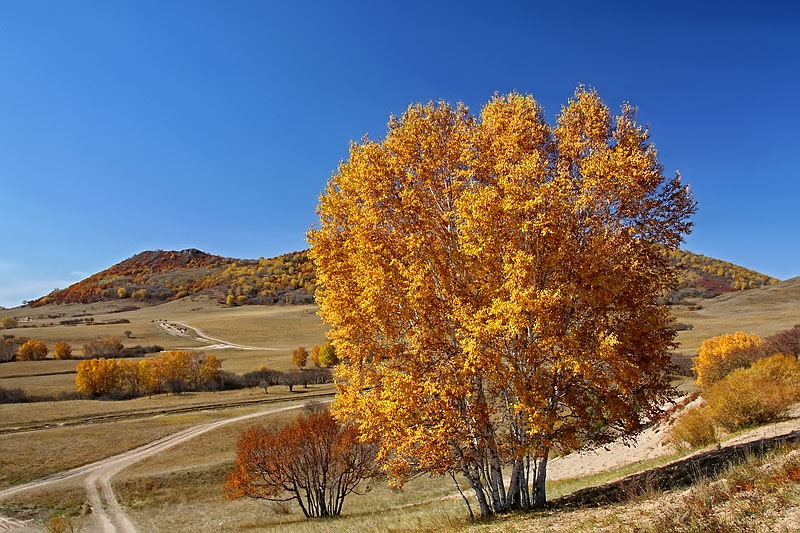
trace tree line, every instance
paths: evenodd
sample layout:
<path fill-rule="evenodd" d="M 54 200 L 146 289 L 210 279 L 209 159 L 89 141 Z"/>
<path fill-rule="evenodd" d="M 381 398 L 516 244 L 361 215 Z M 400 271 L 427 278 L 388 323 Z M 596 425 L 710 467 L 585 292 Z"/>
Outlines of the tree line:
<path fill-rule="evenodd" d="M 136 362 L 119 359 L 93 358 L 80 362 L 77 367 L 76 384 L 77 392 L 87 397 L 117 399 L 164 393 L 179 393 L 193 391 L 213 391 L 260 387 L 267 393 L 270 386 L 283 385 L 292 393 L 296 386 L 328 383 L 332 381 L 332 375 L 329 369 L 316 369 L 303 371 L 283 372 L 262 367 L 257 370 L 240 375 L 221 370 L 221 362 L 215 355 L 182 351 L 167 351 L 155 357 Z"/>

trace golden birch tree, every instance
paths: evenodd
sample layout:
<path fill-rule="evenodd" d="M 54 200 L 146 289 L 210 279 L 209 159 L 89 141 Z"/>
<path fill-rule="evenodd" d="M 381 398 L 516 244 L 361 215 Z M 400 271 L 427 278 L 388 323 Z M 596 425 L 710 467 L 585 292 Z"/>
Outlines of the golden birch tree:
<path fill-rule="evenodd" d="M 666 370 L 675 333 L 668 326 L 673 318 L 657 299 L 675 283 L 676 273 L 665 252 L 676 247 L 688 231 L 695 204 L 679 177 L 665 178 L 646 129 L 636 123 L 634 109 L 626 105 L 615 118 L 596 93 L 581 87 L 560 113 L 554 128 L 545 121 L 543 111 L 530 95 L 495 96 L 475 119 L 464 106 L 441 103 L 411 106 L 401 119 L 391 118 L 386 140 L 355 142 L 319 200 L 320 227 L 308 234 L 321 288 L 317 293 L 323 319 L 332 326 L 329 334 L 340 360 L 336 414 L 356 421 L 364 438 L 380 443 L 379 460 L 399 484 L 414 471 L 463 475 L 472 487 L 483 515 L 545 504 L 546 463 L 552 450 L 568 451 L 634 435 L 671 392 Z"/>

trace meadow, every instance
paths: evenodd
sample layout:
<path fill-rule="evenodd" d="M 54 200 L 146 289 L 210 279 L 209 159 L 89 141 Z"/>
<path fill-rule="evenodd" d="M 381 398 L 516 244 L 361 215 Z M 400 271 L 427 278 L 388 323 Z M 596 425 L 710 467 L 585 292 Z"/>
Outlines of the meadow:
<path fill-rule="evenodd" d="M 277 426 L 293 419 L 295 412 L 290 411 L 223 426 L 143 460 L 117 474 L 112 481 L 115 493 L 130 519 L 143 530 L 289 530 L 328 531 L 332 526 L 343 531 L 384 530 L 388 531 L 485 529 L 556 530 L 565 519 L 606 527 L 621 523 L 612 516 L 629 516 L 622 512 L 593 514 L 589 511 L 549 512 L 525 518 L 511 516 L 489 523 L 469 524 L 463 502 L 449 478 L 416 477 L 400 490 L 390 488 L 384 480 L 374 480 L 367 495 L 349 497 L 340 519 L 307 521 L 290 505 L 272 505 L 250 500 L 225 501 L 223 486 L 232 464 L 237 436 L 255 422 Z M 333 393 L 331 384 L 296 389 L 293 393 L 276 384 L 266 394 L 260 388 L 161 395 L 118 401 L 77 399 L 19 404 L 0 404 L 0 441 L 4 453 L 0 461 L 0 489 L 109 457 L 189 427 L 258 411 L 266 406 L 256 402 L 272 401 L 276 406 L 301 404 L 311 395 Z M 167 349 L 202 349 L 207 343 L 171 335 L 158 326 L 160 319 L 187 324 L 214 338 L 265 349 L 211 349 L 222 361 L 223 369 L 242 374 L 263 365 L 280 370 L 292 370 L 291 350 L 300 345 L 310 348 L 323 343 L 325 328 L 312 305 L 229 307 L 203 297 L 190 297 L 156 306 L 138 305 L 140 309 L 118 312 L 123 303 L 111 302 L 0 311 L 0 316 L 15 315 L 23 327 L 3 332 L 44 340 L 50 349 L 57 340 L 68 340 L 76 356 L 81 358 L 81 344 L 99 336 L 117 335 L 126 345 L 159 345 Z M 679 332 L 680 352 L 691 355 L 706 337 L 739 329 L 766 335 L 794 325 L 800 313 L 800 278 L 761 289 L 755 289 L 671 306 L 678 320 L 693 327 Z M 0 500 L 0 514 L 43 523 L 54 516 L 65 516 L 73 525 L 91 529 L 93 523 L 80 481 L 67 481 Z M 75 391 L 75 360 L 49 360 L 0 363 L 0 387 L 21 388 L 28 394 L 53 395 Z M 601 473 L 549 480 L 548 491 L 551 498 L 662 464 L 677 457 L 671 452 L 646 460 L 619 464 Z M 127 324 L 46 325 L 86 313 L 98 322 L 124 318 Z M 685 393 L 694 389 L 689 379 L 676 382 Z M 46 318 L 61 314 L 63 319 Z"/>

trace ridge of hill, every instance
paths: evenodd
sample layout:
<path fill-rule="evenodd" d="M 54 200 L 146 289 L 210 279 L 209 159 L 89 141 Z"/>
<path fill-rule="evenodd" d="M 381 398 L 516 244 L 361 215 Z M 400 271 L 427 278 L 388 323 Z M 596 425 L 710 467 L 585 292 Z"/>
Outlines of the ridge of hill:
<path fill-rule="evenodd" d="M 85 303 L 127 298 L 158 303 L 195 294 L 205 294 L 235 304 L 311 303 L 316 287 L 312 264 L 305 251 L 293 252 L 267 259 L 249 260 L 217 256 L 195 249 L 187 249 L 180 251 L 144 251 L 63 289 L 57 289 L 45 296 L 28 303 L 34 307 L 50 304 Z"/>
<path fill-rule="evenodd" d="M 28 304 L 35 307 L 49 304 L 84 303 L 128 298 L 156 303 L 180 298 L 194 294 L 206 294 L 231 304 L 311 303 L 316 289 L 316 280 L 313 265 L 305 250 L 266 259 L 251 260 L 217 256 L 195 249 L 188 249 L 180 251 L 145 251 L 135 255 L 64 289 L 58 289 Z M 669 252 L 673 263 L 682 267 L 679 288 L 667 297 L 668 303 L 677 303 L 686 298 L 711 297 L 730 292 L 773 285 L 780 280 L 731 263 L 683 250 Z"/>

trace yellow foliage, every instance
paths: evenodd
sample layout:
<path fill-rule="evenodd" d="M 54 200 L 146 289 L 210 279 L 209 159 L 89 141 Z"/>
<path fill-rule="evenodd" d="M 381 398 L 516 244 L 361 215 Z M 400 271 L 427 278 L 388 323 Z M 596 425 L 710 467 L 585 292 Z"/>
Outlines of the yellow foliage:
<path fill-rule="evenodd" d="M 717 433 L 710 410 L 706 404 L 701 406 L 693 408 L 683 413 L 674 421 L 667 434 L 666 444 L 672 444 L 676 449 L 681 450 L 687 447 L 691 448 L 707 445 L 717 441 Z"/>
<path fill-rule="evenodd" d="M 778 354 L 756 361 L 750 368 L 735 370 L 716 383 L 705 395 L 711 415 L 717 424 L 731 431 L 746 427 L 763 424 L 775 420 L 784 414 L 789 407 L 800 399 L 800 361 L 790 356 Z"/>
<path fill-rule="evenodd" d="M 757 335 L 740 331 L 732 334 L 727 334 L 711 338 L 703 342 L 698 352 L 697 357 L 693 358 L 693 368 L 697 375 L 696 384 L 706 390 L 736 368 L 745 368 L 764 355 L 761 351 L 762 339 Z"/>
<path fill-rule="evenodd" d="M 19 348 L 17 354 L 17 360 L 23 361 L 28 360 L 41 360 L 46 358 L 48 351 L 46 344 L 42 341 L 31 339 L 22 344 Z"/>
<path fill-rule="evenodd" d="M 462 104 L 454 107 L 444 102 L 410 106 L 401 119 L 391 118 L 386 139 L 355 144 L 319 199 L 320 228 L 308 234 L 321 291 L 317 293 L 323 319 L 332 326 L 329 336 L 341 359 L 339 389 L 334 408 L 339 417 L 355 419 L 365 438 L 380 441 L 379 459 L 399 483 L 414 469 L 436 473 L 463 472 L 475 483 L 502 483 L 501 465 L 531 459 L 541 462 L 538 473 L 544 480 L 544 462 L 553 447 L 569 449 L 635 432 L 668 394 L 667 366 L 674 336 L 669 312 L 656 301 L 676 280 L 675 268 L 663 252 L 680 244 L 695 204 L 678 177 L 665 179 L 646 130 L 636 123 L 634 109 L 625 105 L 620 116 L 614 118 L 595 92 L 579 88 L 551 128 L 536 100 L 524 94 L 495 96 L 475 119 Z M 489 482 L 477 476 L 484 460 L 496 463 Z M 505 508 L 499 499 L 491 504 L 496 511 Z M 544 494 L 537 490 L 533 499 L 539 504 Z"/>
<path fill-rule="evenodd" d="M 53 355 L 54 359 L 63 360 L 72 358 L 72 351 L 71 347 L 68 342 L 62 341 L 55 342 Z"/>
<path fill-rule="evenodd" d="M 193 389 L 219 379 L 221 363 L 213 354 L 205 355 L 180 351 L 170 351 L 160 354 L 154 358 L 138 362 L 103 358 L 82 361 L 77 367 L 76 385 L 79 393 L 89 396 L 96 396 L 117 393 L 133 395 L 162 392 L 166 390 L 171 381 L 178 381 Z"/>

